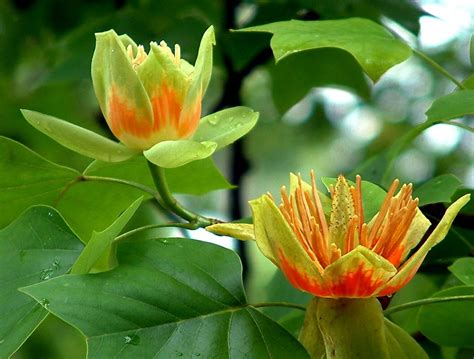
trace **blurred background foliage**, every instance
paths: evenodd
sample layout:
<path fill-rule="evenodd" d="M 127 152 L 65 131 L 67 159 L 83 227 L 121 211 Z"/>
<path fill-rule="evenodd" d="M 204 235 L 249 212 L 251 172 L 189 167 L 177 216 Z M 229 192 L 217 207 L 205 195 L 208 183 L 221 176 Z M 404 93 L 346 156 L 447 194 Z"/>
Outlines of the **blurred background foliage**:
<path fill-rule="evenodd" d="M 279 186 L 288 182 L 288 171 L 301 172 L 306 175 L 312 167 L 318 176 L 335 176 L 340 173 L 350 173 L 368 159 L 384 150 L 409 129 L 425 120 L 425 112 L 436 98 L 454 91 L 456 86 L 415 55 L 391 69 L 374 85 L 348 53 L 337 49 L 321 49 L 302 52 L 275 63 L 269 45 L 270 35 L 254 33 L 233 33 L 228 30 L 289 19 L 318 20 L 365 17 L 383 24 L 411 44 L 425 52 L 460 80 L 466 79 L 474 72 L 469 59 L 469 42 L 474 22 L 474 5 L 471 1 L 425 0 L 415 1 L 367 0 L 246 0 L 102 0 L 0 0 L 0 134 L 20 142 L 52 161 L 82 170 L 89 164 L 90 160 L 65 149 L 28 125 L 19 112 L 19 108 L 27 108 L 59 117 L 106 135 L 111 136 L 96 102 L 90 78 L 90 63 L 95 43 L 93 33 L 113 28 L 119 33 L 127 33 L 138 43 L 145 44 L 163 39 L 169 44 L 180 43 L 183 58 L 194 62 L 202 32 L 211 24 L 216 27 L 215 65 L 211 85 L 205 98 L 204 112 L 209 113 L 227 107 L 243 104 L 261 112 L 260 121 L 253 131 L 230 149 L 216 156 L 217 162 L 231 182 L 240 186 L 240 190 L 215 192 L 205 196 L 181 198 L 200 212 L 228 219 L 249 216 L 246 201 L 268 191 L 277 193 Z M 404 182 L 422 183 L 437 175 L 451 173 L 457 176 L 465 188 L 474 188 L 474 138 L 472 133 L 453 126 L 438 124 L 423 132 L 397 158 L 393 173 Z M 419 298 L 456 283 L 445 269 L 455 257 L 472 255 L 474 243 L 465 214 L 447 240 L 432 252 L 422 274 L 416 279 L 423 289 L 413 284 L 399 300 Z M 228 240 L 227 245 L 236 248 L 242 256 L 250 300 L 276 299 L 305 302 L 308 296 L 291 289 L 267 260 L 262 258 L 252 245 L 243 246 Z M 14 357 L 19 358 L 84 358 L 86 348 L 80 334 L 51 315 Z M 419 337 L 434 358 L 472 357 L 470 350 L 441 348 L 425 340 L 409 315 L 392 318 Z M 281 310 L 267 311 L 292 331 L 302 318 Z M 425 211 L 435 219 L 444 211 L 443 205 L 430 205 Z M 150 217 L 151 206 L 143 206 L 138 222 Z M 198 232 L 192 236 L 206 239 L 206 233 Z M 465 123 L 472 126 L 473 118 L 464 118 Z"/>

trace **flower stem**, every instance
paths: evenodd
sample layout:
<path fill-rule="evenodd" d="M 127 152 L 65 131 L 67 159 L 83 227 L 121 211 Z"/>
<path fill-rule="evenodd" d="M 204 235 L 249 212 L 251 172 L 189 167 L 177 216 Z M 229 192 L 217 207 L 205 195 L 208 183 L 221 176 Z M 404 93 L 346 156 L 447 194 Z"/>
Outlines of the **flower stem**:
<path fill-rule="evenodd" d="M 384 312 L 385 316 L 392 314 L 399 311 L 409 309 L 414 307 L 433 304 L 452 301 L 465 301 L 474 300 L 474 295 L 462 295 L 458 296 L 443 297 L 435 298 L 428 298 L 410 302 L 391 307 L 387 308 Z"/>
<path fill-rule="evenodd" d="M 158 203 L 158 204 L 164 210 L 164 206 L 159 196 L 158 192 L 149 187 L 136 182 L 121 179 L 109 177 L 82 175 L 80 178 L 81 181 L 96 181 L 109 182 L 116 183 L 133 187 L 152 196 Z"/>
<path fill-rule="evenodd" d="M 215 222 L 214 220 L 202 216 L 187 209 L 180 204 L 178 202 L 174 197 L 171 192 L 168 186 L 165 176 L 164 169 L 149 162 L 148 163 L 152 177 L 156 186 L 157 190 L 160 195 L 163 202 L 164 207 L 171 211 L 180 217 L 196 225 L 196 228 L 209 226 Z"/>
<path fill-rule="evenodd" d="M 460 82 L 444 68 L 428 56 L 422 52 L 414 48 L 412 48 L 413 53 L 425 61 L 430 65 L 437 71 L 444 76 L 454 83 L 460 89 L 464 90 L 467 88 Z"/>

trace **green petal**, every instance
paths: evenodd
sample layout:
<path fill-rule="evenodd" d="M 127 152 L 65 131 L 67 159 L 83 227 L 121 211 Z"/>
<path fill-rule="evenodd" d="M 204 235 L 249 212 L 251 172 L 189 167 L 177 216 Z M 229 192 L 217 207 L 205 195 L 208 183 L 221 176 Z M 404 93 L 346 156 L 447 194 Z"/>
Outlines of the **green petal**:
<path fill-rule="evenodd" d="M 219 223 L 206 227 L 206 230 L 214 234 L 219 235 L 229 236 L 241 240 L 255 240 L 254 228 L 253 224 L 241 223 Z"/>
<path fill-rule="evenodd" d="M 137 152 L 119 143 L 113 141 L 88 130 L 58 118 L 33 111 L 22 109 L 21 111 L 26 120 L 34 127 L 57 142 L 66 147 L 85 156 L 108 162 L 118 162 L 126 160 L 137 154 Z"/>
<path fill-rule="evenodd" d="M 453 203 L 446 211 L 443 217 L 432 233 L 415 254 L 412 255 L 400 268 L 397 274 L 387 283 L 386 287 L 381 291 L 381 295 L 397 290 L 405 285 L 413 277 L 430 249 L 444 239 L 448 232 L 457 214 L 470 199 L 470 194 L 466 194 Z"/>
<path fill-rule="evenodd" d="M 127 34 L 123 34 L 118 36 L 119 39 L 123 45 L 126 50 L 129 45 L 132 47 L 133 53 L 134 54 L 138 53 L 137 52 L 137 45 L 131 37 L 130 38 Z"/>
<path fill-rule="evenodd" d="M 143 195 L 130 205 L 111 225 L 101 232 L 94 231 L 91 238 L 71 269 L 71 274 L 86 274 L 90 272 L 100 272 L 112 269 L 117 266 L 117 260 L 115 256 L 115 252 L 116 248 L 113 242 L 115 238 L 119 235 L 138 209 L 143 199 Z"/>
<path fill-rule="evenodd" d="M 187 113 L 195 107 L 196 100 L 200 102 L 205 93 L 209 84 L 212 72 L 213 60 L 213 45 L 215 45 L 215 40 L 214 27 L 210 26 L 206 31 L 202 37 L 195 66 L 189 91 L 185 99 L 182 113 Z"/>
<path fill-rule="evenodd" d="M 199 141 L 212 141 L 218 144 L 217 150 L 232 143 L 246 134 L 254 127 L 260 114 L 247 107 L 236 107 L 230 108 L 217 112 L 202 118 L 196 132 L 193 137 L 194 140 Z"/>
<path fill-rule="evenodd" d="M 416 340 L 404 330 L 386 318 L 384 319 L 385 327 L 385 332 L 387 343 L 388 350 L 390 354 L 390 358 L 411 359 L 430 359 L 426 353 Z"/>
<path fill-rule="evenodd" d="M 325 344 L 326 354 L 326 359 L 378 358 L 376 359 L 389 359 L 390 357 L 384 330 L 385 326 L 383 312 L 380 304 L 376 298 L 355 299 L 345 298 L 337 299 L 319 298 L 317 305 L 317 315 L 319 327 Z"/>
<path fill-rule="evenodd" d="M 300 342 L 304 345 L 312 358 L 343 359 L 361 358 L 412 359 L 428 359 L 427 355 L 418 343 L 407 333 L 384 317 L 382 309 L 376 298 L 360 299 L 343 298 L 339 299 L 313 298 L 309 303 L 307 307 L 304 324 L 299 337 Z"/>
<path fill-rule="evenodd" d="M 157 144 L 148 150 L 144 151 L 145 157 L 151 162 L 158 166 L 166 168 L 173 168 L 181 166 L 193 161 L 204 159 L 212 155 L 216 149 L 217 145 L 215 142 L 199 142 L 188 140 L 177 140 L 175 141 L 164 141 Z"/>
<path fill-rule="evenodd" d="M 116 34 L 114 30 L 110 30 L 96 34 L 96 46 L 92 60 L 92 79 L 95 92 L 104 116 L 109 122 L 109 100 L 112 93 L 112 87 L 116 90 L 121 101 L 127 103 L 128 107 L 137 113 L 137 118 L 147 121 L 152 121 L 153 117 L 150 102 L 147 94 L 137 74 L 133 68 L 131 61 L 128 57 L 123 41 L 127 38 L 121 38 Z"/>
<path fill-rule="evenodd" d="M 263 254 L 281 268 L 280 256 L 283 255 L 288 262 L 298 270 L 299 274 L 309 280 L 314 282 L 319 285 L 322 279 L 315 264 L 308 255 L 289 226 L 278 208 L 273 201 L 266 194 L 259 198 L 249 202 L 253 213 L 253 218 L 255 229 L 255 236 L 257 244 Z"/>

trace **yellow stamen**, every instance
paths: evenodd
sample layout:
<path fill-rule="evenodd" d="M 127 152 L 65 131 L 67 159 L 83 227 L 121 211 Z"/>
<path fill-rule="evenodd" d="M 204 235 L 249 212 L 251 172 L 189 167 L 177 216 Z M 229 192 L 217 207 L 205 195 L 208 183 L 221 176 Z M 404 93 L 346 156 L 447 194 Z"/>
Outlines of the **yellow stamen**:
<path fill-rule="evenodd" d="M 174 53 L 175 59 L 175 63 L 178 65 L 180 61 L 181 57 L 181 53 L 180 46 L 177 44 L 175 44 L 175 55 Z"/>
<path fill-rule="evenodd" d="M 140 64 L 144 62 L 144 61 L 147 57 L 147 55 L 142 45 L 137 46 L 137 53 L 134 57 L 132 45 L 128 45 L 126 51 L 134 69 L 136 69 Z"/>

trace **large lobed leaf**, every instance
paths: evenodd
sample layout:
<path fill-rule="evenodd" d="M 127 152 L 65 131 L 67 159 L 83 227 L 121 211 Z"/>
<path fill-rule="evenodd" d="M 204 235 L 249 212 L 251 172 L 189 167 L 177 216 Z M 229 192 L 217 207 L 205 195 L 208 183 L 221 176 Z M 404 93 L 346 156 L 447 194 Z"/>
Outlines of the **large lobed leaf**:
<path fill-rule="evenodd" d="M 338 48 L 349 52 L 359 63 L 372 80 L 377 81 L 382 74 L 395 65 L 405 60 L 412 54 L 408 46 L 397 39 L 381 26 L 369 20 L 361 18 L 350 18 L 341 20 L 305 21 L 292 20 L 278 22 L 246 28 L 239 31 L 247 31 L 268 32 L 272 33 L 271 46 L 277 61 L 289 55 L 299 51 L 321 48 Z"/>
<path fill-rule="evenodd" d="M 7 225 L 31 205 L 40 204 L 52 205 L 58 209 L 82 240 L 87 243 L 94 231 L 102 231 L 123 211 L 144 193 L 136 189 L 122 184 L 97 181 L 79 181 L 82 174 L 73 169 L 52 163 L 19 143 L 7 138 L 0 136 L 0 173 L 5 174 L 0 179 L 0 228 Z M 203 194 L 213 190 L 232 188 L 211 159 L 207 158 L 178 168 L 165 170 L 172 191 L 178 193 Z M 136 182 L 152 187 L 154 186 L 145 160 L 140 155 L 129 160 L 118 163 L 95 161 L 84 171 L 83 175 L 112 177 Z"/>
<path fill-rule="evenodd" d="M 429 180 L 414 190 L 413 197 L 418 197 L 420 201 L 419 202 L 419 206 L 421 207 L 425 205 L 436 203 L 450 203 L 453 197 L 457 190 L 461 187 L 462 183 L 457 177 L 451 174 L 445 174 L 433 178 Z"/>
<path fill-rule="evenodd" d="M 308 358 L 307 354 L 300 344 L 287 332 L 270 319 L 246 304 L 241 277 L 241 264 L 235 253 L 217 246 L 184 239 L 160 239 L 153 241 L 132 242 L 119 245 L 118 256 L 120 266 L 111 271 L 97 274 L 65 276 L 21 289 L 39 301 L 48 300 L 48 310 L 79 329 L 86 335 L 88 344 L 88 357 L 93 358 L 151 358 L 187 357 L 252 358 Z"/>
<path fill-rule="evenodd" d="M 350 54 L 343 50 L 332 48 L 317 49 L 299 52 L 283 59 L 270 67 L 270 72 L 272 79 L 272 95 L 275 103 L 280 113 L 284 113 L 304 97 L 312 88 L 325 86 L 340 87 L 350 90 L 366 100 L 370 97 L 370 90 L 368 82 L 360 66 Z"/>
<path fill-rule="evenodd" d="M 52 204 L 54 200 L 63 190 L 67 186 L 71 184 L 75 181 L 79 174 L 76 170 L 55 164 L 41 157 L 26 147 L 10 139 L 0 136 L 0 186 L 0 228 L 8 224 L 27 208 L 34 204 Z"/>
<path fill-rule="evenodd" d="M 474 330 L 474 301 L 455 301 L 426 305 L 421 308 L 418 315 L 418 325 L 422 333 L 432 341 L 442 346 L 465 347 L 474 348 L 473 336 Z M 445 297 L 467 295 L 474 295 L 474 286 L 457 286 L 434 293 L 433 297 Z"/>
<path fill-rule="evenodd" d="M 0 232 L 0 305 L 3 313 L 0 322 L 0 358 L 6 358 L 13 354 L 42 321 L 47 316 L 48 311 L 42 307 L 47 305 L 46 301 L 39 303 L 18 290 L 18 288 L 47 280 L 66 273 L 71 267 L 81 251 L 83 245 L 71 231 L 62 218 L 52 207 L 38 206 L 29 208 L 23 215 Z"/>

